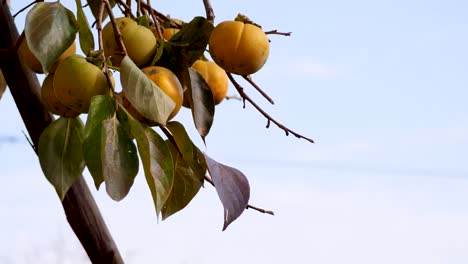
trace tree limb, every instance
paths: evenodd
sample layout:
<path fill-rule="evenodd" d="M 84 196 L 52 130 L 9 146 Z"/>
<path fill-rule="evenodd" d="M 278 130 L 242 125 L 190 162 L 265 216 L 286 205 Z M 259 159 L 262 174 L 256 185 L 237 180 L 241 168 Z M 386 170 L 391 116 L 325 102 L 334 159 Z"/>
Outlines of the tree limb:
<path fill-rule="evenodd" d="M 37 147 L 40 135 L 45 128 L 53 121 L 53 117 L 44 108 L 40 100 L 40 85 L 35 73 L 28 69 L 14 50 L 19 35 L 8 7 L 4 1 L 0 1 L 0 31 L 3 35 L 0 39 L 0 49 L 6 49 L 10 50 L 9 54 L 0 60 L 0 67 L 4 75 L 21 116 L 30 136 L 32 143 Z M 92 263 L 110 263 L 121 264 L 123 261 L 117 248 L 108 230 L 96 204 L 82 175 L 72 186 L 67 193 L 62 203 L 68 222 L 86 251 Z"/>

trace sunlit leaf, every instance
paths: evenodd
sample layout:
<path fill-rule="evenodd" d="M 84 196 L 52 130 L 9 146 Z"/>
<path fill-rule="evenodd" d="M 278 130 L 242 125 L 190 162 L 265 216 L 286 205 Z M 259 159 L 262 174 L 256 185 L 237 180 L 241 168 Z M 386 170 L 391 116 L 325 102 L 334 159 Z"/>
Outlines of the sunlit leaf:
<path fill-rule="evenodd" d="M 165 220 L 165 219 L 186 207 L 193 198 L 198 192 L 202 185 L 206 171 L 206 166 L 204 162 L 203 155 L 197 148 L 196 150 L 197 154 L 194 156 L 198 158 L 191 163 L 186 162 L 173 144 L 167 140 L 166 141 L 171 151 L 175 169 L 174 184 L 171 193 L 162 210 L 162 219 Z"/>
<path fill-rule="evenodd" d="M 140 70 L 127 55 L 122 61 L 121 66 L 121 83 L 127 99 L 144 117 L 163 125 L 165 125 L 169 116 L 175 107 L 175 102 Z"/>
<path fill-rule="evenodd" d="M 89 55 L 90 51 L 94 50 L 94 39 L 88 21 L 84 12 L 83 11 L 81 0 L 74 0 L 76 1 L 77 11 L 77 20 L 79 27 L 79 36 L 80 46 L 82 51 L 85 55 Z"/>
<path fill-rule="evenodd" d="M 189 101 L 195 126 L 200 135 L 205 138 L 208 134 L 213 122 L 215 111 L 214 101 L 213 96 L 211 90 L 208 85 L 204 78 L 195 70 L 189 67 L 190 83 L 190 90 L 185 94 L 189 94 Z"/>
<path fill-rule="evenodd" d="M 144 126 L 136 120 L 129 118 L 132 133 L 137 141 L 138 149 L 144 170 L 146 179 L 152 195 L 156 212 L 158 216 L 167 200 L 171 192 L 174 181 L 174 166 L 170 151 L 166 143 L 152 128 Z"/>
<path fill-rule="evenodd" d="M 185 160 L 189 161 L 193 159 L 195 151 L 196 146 L 193 143 L 189 137 L 187 132 L 182 124 L 176 121 L 172 121 L 167 123 L 166 127 L 168 128 L 172 135 L 177 145 L 177 147 L 184 158 Z"/>
<path fill-rule="evenodd" d="M 99 16 L 99 9 L 102 2 L 101 0 L 88 0 L 87 2 L 90 9 L 95 19 L 97 20 Z M 104 7 L 104 11 L 102 21 L 104 21 L 108 16 L 108 14 L 105 8 Z M 115 6 L 115 0 L 110 0 L 109 2 L 112 8 L 113 7 Z"/>
<path fill-rule="evenodd" d="M 54 187 L 61 200 L 62 200 L 69 189 L 75 181 L 81 174 L 85 166 L 82 153 L 83 123 L 79 117 L 71 118 L 65 118 L 61 117 L 49 125 L 43 132 L 40 137 L 38 147 L 38 154 L 41 167 L 45 176 Z"/>
<path fill-rule="evenodd" d="M 102 123 L 104 120 L 112 118 L 115 114 L 115 105 L 114 100 L 109 96 L 99 95 L 93 97 L 91 103 L 85 128 L 85 134 L 83 146 L 83 153 L 85 161 L 89 171 L 93 178 L 96 187 L 98 190 L 100 185 L 104 180 L 101 157 L 102 147 L 101 137 L 102 129 Z"/>
<path fill-rule="evenodd" d="M 224 208 L 224 221 L 223 232 L 227 227 L 227 226 L 240 216 L 245 209 L 247 207 L 250 195 L 250 187 L 247 179 L 243 173 L 236 169 L 217 162 L 209 157 L 205 153 L 205 157 L 209 173 L 214 183 L 216 190 Z"/>
<path fill-rule="evenodd" d="M 117 118 L 115 117 L 103 121 L 103 127 L 101 132 L 102 140 L 102 150 L 101 155 L 103 171 L 103 175 L 106 185 L 106 190 L 108 194 L 113 200 L 120 201 L 127 195 L 133 183 L 138 171 L 138 156 L 136 147 L 129 135 L 119 122 Z"/>
<path fill-rule="evenodd" d="M 79 26 L 72 12 L 64 7 L 60 2 L 38 2 L 27 14 L 25 26 L 25 34 L 27 43 L 31 51 L 41 63 L 42 67 L 45 72 L 55 63 L 59 56 L 67 50 L 73 44 Z"/>
<path fill-rule="evenodd" d="M 1 70 L 0 71 L 0 99 L 1 99 L 6 89 L 7 85 L 6 81 Z"/>

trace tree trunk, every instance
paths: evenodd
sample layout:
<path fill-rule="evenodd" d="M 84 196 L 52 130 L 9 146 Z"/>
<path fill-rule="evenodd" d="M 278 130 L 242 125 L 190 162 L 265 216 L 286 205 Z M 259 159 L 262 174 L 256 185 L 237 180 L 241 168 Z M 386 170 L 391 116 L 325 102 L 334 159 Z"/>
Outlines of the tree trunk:
<path fill-rule="evenodd" d="M 10 12 L 9 8 L 4 0 L 0 0 L 0 66 L 19 111 L 35 148 L 37 147 L 40 135 L 45 128 L 53 121 L 53 117 L 44 108 L 40 101 L 40 85 L 36 75 L 24 65 L 15 49 L 15 45 L 19 37 L 17 29 Z M 116 246 L 108 230 L 97 206 L 84 179 L 81 175 L 67 193 L 62 203 L 68 222 L 86 251 L 92 263 L 124 263 Z"/>

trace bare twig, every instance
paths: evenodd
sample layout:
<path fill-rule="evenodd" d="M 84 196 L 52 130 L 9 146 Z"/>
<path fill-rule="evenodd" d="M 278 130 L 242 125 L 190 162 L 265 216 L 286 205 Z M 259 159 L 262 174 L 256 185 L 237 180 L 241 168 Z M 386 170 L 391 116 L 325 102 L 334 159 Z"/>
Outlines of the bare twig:
<path fill-rule="evenodd" d="M 162 33 L 161 26 L 157 18 L 153 8 L 151 6 L 150 0 L 147 0 L 148 10 L 147 10 L 150 14 L 153 20 L 154 25 L 159 38 L 160 39 L 164 39 Z"/>
<path fill-rule="evenodd" d="M 37 152 L 36 146 L 34 144 L 24 131 L 22 129 L 22 132 L 24 136 L 33 150 L 35 151 L 33 152 Z"/>
<path fill-rule="evenodd" d="M 244 103 L 244 109 L 245 107 L 245 101 L 247 101 L 252 105 L 266 118 L 267 118 L 267 129 L 271 123 L 269 122 L 273 122 L 276 126 L 284 131 L 287 137 L 290 133 L 298 138 L 301 138 L 308 141 L 312 143 L 314 143 L 315 142 L 311 139 L 295 132 L 285 126 L 274 119 L 268 114 L 259 106 L 244 92 L 244 88 L 240 86 L 237 82 L 233 77 L 231 73 L 227 73 L 228 77 L 235 87 L 243 99 Z"/>
<path fill-rule="evenodd" d="M 128 54 L 125 46 L 123 42 L 123 38 L 119 28 L 118 27 L 117 23 L 112 11 L 112 8 L 108 0 L 103 0 L 104 3 L 105 1 L 105 6 L 109 17 L 112 24 L 114 33 L 115 39 L 119 48 L 126 57 Z"/>
<path fill-rule="evenodd" d="M 206 17 L 208 21 L 212 24 L 214 24 L 215 14 L 214 16 L 214 11 L 211 5 L 210 0 L 203 0 L 203 1 L 205 7 L 206 13 Z"/>
<path fill-rule="evenodd" d="M 97 21 L 97 25 L 98 41 L 99 48 L 102 52 L 101 55 L 103 62 L 103 68 L 102 70 L 105 74 L 108 87 L 114 91 L 114 88 L 111 80 L 107 63 L 105 52 L 103 46 L 102 25 L 103 16 L 105 7 L 105 6 L 110 3 L 106 1 L 102 1 L 99 7 L 99 13 Z"/>
<path fill-rule="evenodd" d="M 246 209 L 253 209 L 262 213 L 271 214 L 269 215 L 274 215 L 274 212 L 270 210 L 266 210 L 249 204 L 246 207 Z M 213 181 L 209 176 L 205 175 L 204 178 L 206 181 L 210 183 L 213 187 L 215 186 Z"/>
<path fill-rule="evenodd" d="M 252 209 L 262 213 L 273 215 L 274 215 L 274 212 L 270 210 L 266 210 L 261 208 L 250 205 L 247 205 L 246 209 Z"/>
<path fill-rule="evenodd" d="M 130 17 L 134 17 L 131 10 L 131 1 L 127 1 L 127 3 L 125 3 L 122 1 L 117 1 L 116 3 L 119 8 L 122 7 L 124 8 L 124 11 L 121 12 L 126 16 Z"/>
<path fill-rule="evenodd" d="M 250 75 L 246 76 L 243 76 L 243 78 L 249 82 L 260 94 L 272 104 L 274 104 L 274 101 L 268 95 L 268 94 L 261 89 L 252 79 Z"/>
<path fill-rule="evenodd" d="M 278 32 L 278 30 L 273 30 L 269 31 L 263 32 L 268 35 L 269 34 L 280 35 L 287 36 L 291 36 L 292 32 Z"/>
<path fill-rule="evenodd" d="M 34 1 L 27 5 L 21 9 L 16 13 L 12 16 L 15 19 L 17 15 L 18 15 L 33 5 L 39 2 L 43 2 L 45 0 L 37 0 L 35 1 Z"/>
<path fill-rule="evenodd" d="M 137 7 L 136 16 L 139 17 L 141 16 L 141 0 L 135 2 L 137 2 Z"/>

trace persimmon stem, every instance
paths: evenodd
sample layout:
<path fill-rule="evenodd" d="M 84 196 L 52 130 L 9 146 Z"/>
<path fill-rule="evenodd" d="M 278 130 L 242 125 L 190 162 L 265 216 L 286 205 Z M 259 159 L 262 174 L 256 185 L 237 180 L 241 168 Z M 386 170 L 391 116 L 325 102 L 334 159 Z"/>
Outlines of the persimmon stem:
<path fill-rule="evenodd" d="M 270 210 L 266 210 L 249 204 L 246 207 L 246 209 L 253 209 L 259 212 L 268 214 L 273 215 L 274 215 L 274 212 Z M 214 188 L 215 186 L 213 180 L 208 176 L 206 174 L 204 177 L 205 181 L 209 182 Z"/>
<path fill-rule="evenodd" d="M 245 101 L 247 101 L 263 115 L 267 120 L 267 129 L 269 126 L 270 122 L 274 123 L 277 127 L 283 130 L 287 137 L 290 133 L 291 134 L 298 138 L 301 138 L 311 143 L 315 142 L 311 139 L 295 132 L 290 129 L 274 119 L 268 114 L 257 104 L 244 92 L 244 88 L 234 79 L 231 73 L 227 73 L 228 77 L 235 87 L 237 91 L 238 91 L 243 100 L 244 106 L 245 109 Z"/>
<path fill-rule="evenodd" d="M 214 25 L 214 21 L 215 17 L 214 11 L 210 2 L 210 0 L 203 0 L 204 5 L 205 7 L 207 21 Z"/>

